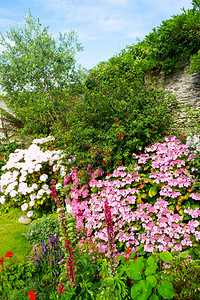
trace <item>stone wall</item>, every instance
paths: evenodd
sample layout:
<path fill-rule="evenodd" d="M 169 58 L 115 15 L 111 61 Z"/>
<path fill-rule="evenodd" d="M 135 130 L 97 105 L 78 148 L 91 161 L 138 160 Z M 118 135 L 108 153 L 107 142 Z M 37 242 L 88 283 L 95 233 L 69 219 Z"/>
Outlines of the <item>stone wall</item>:
<path fill-rule="evenodd" d="M 184 67 L 176 69 L 177 70 L 172 73 L 166 74 L 162 74 L 158 75 L 156 80 L 157 82 L 157 86 L 159 87 L 163 86 L 167 92 L 169 92 L 175 95 L 176 95 L 177 99 L 180 104 L 181 105 L 185 105 L 188 107 L 195 109 L 200 108 L 200 74 L 195 73 L 197 74 L 188 75 L 188 71 L 190 66 L 188 62 Z"/>
<path fill-rule="evenodd" d="M 175 95 L 177 99 L 179 104 L 191 109 L 195 111 L 200 108 L 200 74 L 196 73 L 191 75 L 188 74 L 190 64 L 191 63 L 187 62 L 184 67 L 177 68 L 174 72 L 161 74 L 148 74 L 145 81 L 151 85 L 151 83 L 156 84 L 156 88 L 164 87 L 165 91 Z M 199 116 L 191 119 L 185 109 L 181 109 L 180 114 L 177 115 L 176 120 L 177 127 L 183 131 L 183 133 L 191 134 L 193 132 L 197 135 L 200 127 L 196 125 L 200 123 Z"/>

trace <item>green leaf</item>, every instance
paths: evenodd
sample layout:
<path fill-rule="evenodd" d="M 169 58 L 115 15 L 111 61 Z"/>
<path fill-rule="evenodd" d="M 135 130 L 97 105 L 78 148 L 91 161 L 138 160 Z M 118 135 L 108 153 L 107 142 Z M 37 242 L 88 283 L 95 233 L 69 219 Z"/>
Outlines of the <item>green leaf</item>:
<path fill-rule="evenodd" d="M 131 262 L 130 267 L 130 278 L 134 280 L 141 280 L 142 278 L 142 273 L 143 273 L 142 271 L 144 267 L 143 258 L 144 257 L 142 257 L 138 258 L 135 262 Z"/>
<path fill-rule="evenodd" d="M 166 263 L 171 263 L 172 259 L 172 254 L 170 252 L 166 251 L 160 253 L 160 258 Z"/>
<path fill-rule="evenodd" d="M 159 297 L 156 295 L 151 295 L 149 299 L 150 300 L 159 300 Z"/>
<path fill-rule="evenodd" d="M 180 258 L 184 258 L 184 259 L 188 257 L 188 253 L 184 252 L 183 252 L 179 254 Z"/>
<path fill-rule="evenodd" d="M 157 282 L 156 278 L 154 277 L 156 276 L 150 275 L 148 276 L 147 276 L 146 280 L 149 282 L 152 287 L 152 288 L 156 286 Z"/>
<path fill-rule="evenodd" d="M 85 266 L 87 266 L 87 260 L 85 258 L 81 258 L 81 263 Z"/>
<path fill-rule="evenodd" d="M 172 299 L 175 293 L 175 291 L 174 291 L 172 283 L 168 281 L 164 281 L 159 287 L 158 285 L 158 291 L 161 296 L 165 299 Z"/>
<path fill-rule="evenodd" d="M 147 300 L 151 294 L 152 290 L 151 286 L 147 281 L 143 280 L 140 281 L 131 288 L 131 297 L 132 299 L 141 300 Z"/>
<path fill-rule="evenodd" d="M 151 198 L 155 196 L 156 195 L 158 191 L 158 187 L 156 186 L 151 186 L 150 190 L 149 191 L 149 195 Z"/>

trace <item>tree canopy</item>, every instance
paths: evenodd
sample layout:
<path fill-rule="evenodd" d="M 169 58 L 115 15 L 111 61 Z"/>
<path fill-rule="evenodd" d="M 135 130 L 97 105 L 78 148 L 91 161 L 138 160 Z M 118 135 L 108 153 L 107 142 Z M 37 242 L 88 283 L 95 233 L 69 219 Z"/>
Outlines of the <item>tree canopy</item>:
<path fill-rule="evenodd" d="M 25 18 L 25 24 L 21 27 L 17 26 L 10 26 L 9 30 L 0 33 L 0 44 L 5 48 L 0 55 L 0 84 L 1 88 L 6 95 L 6 104 L 15 114 L 18 117 L 27 124 L 28 121 L 31 126 L 36 126 L 39 120 L 38 115 L 41 117 L 41 113 L 47 110 L 51 110 L 52 96 L 52 92 L 56 90 L 62 91 L 77 84 L 80 80 L 80 75 L 81 71 L 76 62 L 75 56 L 77 52 L 83 50 L 82 44 L 78 43 L 76 33 L 72 30 L 71 32 L 63 34 L 59 33 L 58 41 L 48 33 L 48 27 L 43 28 L 39 20 L 34 18 L 29 10 L 29 14 Z M 32 123 L 33 119 L 37 122 Z"/>

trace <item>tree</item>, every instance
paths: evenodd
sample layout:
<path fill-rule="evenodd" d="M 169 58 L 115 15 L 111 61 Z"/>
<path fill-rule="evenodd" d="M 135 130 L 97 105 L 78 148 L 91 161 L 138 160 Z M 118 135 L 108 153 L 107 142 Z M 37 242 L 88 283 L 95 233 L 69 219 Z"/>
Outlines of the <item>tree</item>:
<path fill-rule="evenodd" d="M 54 39 L 48 32 L 48 27 L 43 28 L 38 19 L 34 18 L 29 10 L 29 15 L 25 18 L 25 25 L 21 27 L 17 26 L 10 26 L 10 29 L 4 33 L 0 33 L 0 43 L 5 49 L 0 55 L 0 84 L 1 88 L 6 94 L 6 105 L 19 117 L 26 123 L 36 118 L 37 123 L 42 120 L 38 120 L 38 112 L 41 113 L 52 108 L 52 92 L 56 90 L 63 91 L 78 83 L 80 79 L 81 70 L 77 68 L 75 57 L 77 51 L 83 50 L 81 44 L 77 42 L 77 34 L 73 31 L 63 34 L 59 33 L 58 40 Z"/>

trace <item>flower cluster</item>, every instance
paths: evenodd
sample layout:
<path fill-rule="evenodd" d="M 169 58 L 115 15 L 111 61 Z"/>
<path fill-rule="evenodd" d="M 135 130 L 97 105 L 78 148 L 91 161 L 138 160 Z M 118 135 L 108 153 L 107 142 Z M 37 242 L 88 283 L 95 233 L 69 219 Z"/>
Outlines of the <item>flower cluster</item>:
<path fill-rule="evenodd" d="M 34 294 L 34 289 L 32 289 L 32 290 L 28 292 L 27 296 L 31 297 L 30 298 L 30 300 L 34 300 L 38 297 L 36 295 L 37 291 L 36 290 Z"/>
<path fill-rule="evenodd" d="M 65 249 L 69 252 L 69 256 L 67 261 L 68 277 L 70 286 L 76 285 L 75 267 L 75 265 L 73 251 L 72 244 L 66 240 L 64 241 L 65 243 Z"/>
<path fill-rule="evenodd" d="M 34 140 L 28 149 L 18 149 L 10 155 L 8 162 L 2 168 L 5 172 L 0 179 L 0 192 L 3 194 L 0 198 L 0 203 L 3 204 L 7 201 L 16 201 L 23 211 L 27 211 L 27 216 L 31 217 L 36 209 L 40 209 L 40 206 L 48 206 L 48 202 L 50 199 L 50 182 L 53 171 L 54 168 L 58 168 L 60 177 L 65 175 L 64 168 L 61 164 L 60 160 L 62 156 L 62 151 L 58 150 L 43 150 L 37 145 L 47 141 L 48 138 Z"/>
<path fill-rule="evenodd" d="M 81 172 L 76 169 L 72 168 L 70 173 L 68 174 L 64 177 L 63 188 L 65 189 L 66 197 L 65 202 L 69 211 L 70 211 L 72 215 L 76 215 L 77 227 L 77 228 L 81 228 L 83 225 L 83 220 L 87 219 L 90 214 L 90 210 L 88 206 L 88 197 L 91 193 L 90 188 L 88 184 L 81 184 L 81 178 L 82 174 L 85 170 L 83 170 Z M 100 169 L 93 170 L 89 170 L 89 165 L 87 171 L 91 180 L 101 176 L 102 174 L 103 176 L 103 171 Z"/>
<path fill-rule="evenodd" d="M 4 262 L 4 257 L 1 257 L 0 261 L 1 271 L 4 272 L 3 266 Z M 13 254 L 10 250 L 10 252 L 8 252 L 5 254 L 5 258 L 9 258 L 8 259 L 13 256 Z"/>
<path fill-rule="evenodd" d="M 194 165 L 194 154 L 189 146 L 181 143 L 177 138 L 173 136 L 165 137 L 165 142 L 153 145 L 146 148 L 144 153 L 139 155 L 134 155 L 135 160 L 131 168 L 121 167 L 115 169 L 113 173 L 106 176 L 105 180 L 100 180 L 94 175 L 89 182 L 89 187 L 84 187 L 93 191 L 89 199 L 82 196 L 81 187 L 77 188 L 78 184 L 77 174 L 74 174 L 73 184 L 69 184 L 69 177 L 65 178 L 65 184 L 70 186 L 66 197 L 72 206 L 72 214 L 76 215 L 78 229 L 85 223 L 87 234 L 94 242 L 98 242 L 98 247 L 103 251 L 108 251 L 107 243 L 108 237 L 104 212 L 104 202 L 106 198 L 111 211 L 116 240 L 124 244 L 128 247 L 131 246 L 133 251 L 137 250 L 139 245 L 143 244 L 145 252 L 153 252 L 155 248 L 160 251 L 171 250 L 180 250 L 193 246 L 194 241 L 200 241 L 199 221 L 200 211 L 198 202 L 200 195 L 197 185 L 196 169 Z"/>
<path fill-rule="evenodd" d="M 60 247 L 60 243 L 57 237 L 52 235 L 51 238 L 49 235 L 48 237 L 48 241 L 46 244 L 44 241 L 39 245 L 36 247 L 34 247 L 34 260 L 36 264 L 36 266 L 40 265 L 42 268 L 46 267 L 50 267 L 50 268 L 55 265 L 59 265 L 62 261 L 63 259 L 63 255 Z"/>
<path fill-rule="evenodd" d="M 105 216 L 105 220 L 107 228 L 108 246 L 109 253 L 110 259 L 110 263 L 111 273 L 113 277 L 116 273 L 116 261 L 115 259 L 116 253 L 114 237 L 114 230 L 112 218 L 111 209 L 108 204 L 107 198 L 106 200 L 105 198 L 104 206 L 105 212 L 104 210 Z"/>

